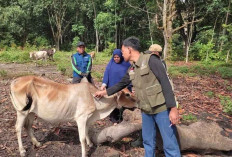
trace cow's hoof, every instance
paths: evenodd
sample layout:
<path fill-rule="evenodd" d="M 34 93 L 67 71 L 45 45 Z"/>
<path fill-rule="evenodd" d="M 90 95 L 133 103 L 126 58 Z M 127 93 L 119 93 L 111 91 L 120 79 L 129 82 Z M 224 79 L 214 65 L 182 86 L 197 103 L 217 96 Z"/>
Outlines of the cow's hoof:
<path fill-rule="evenodd" d="M 41 147 L 43 145 L 39 142 L 36 142 L 34 145 L 37 147 Z"/>
<path fill-rule="evenodd" d="M 25 157 L 26 155 L 26 151 L 24 149 L 20 151 L 20 155 L 21 157 Z"/>
<path fill-rule="evenodd" d="M 93 143 L 91 142 L 90 141 L 87 145 L 90 147 L 93 147 Z"/>

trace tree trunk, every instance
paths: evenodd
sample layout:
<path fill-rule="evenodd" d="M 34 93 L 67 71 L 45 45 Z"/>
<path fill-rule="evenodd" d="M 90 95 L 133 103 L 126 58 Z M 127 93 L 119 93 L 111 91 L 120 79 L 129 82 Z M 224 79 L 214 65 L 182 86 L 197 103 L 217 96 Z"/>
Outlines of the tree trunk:
<path fill-rule="evenodd" d="M 228 63 L 229 59 L 230 50 L 227 51 L 226 63 Z"/>
<path fill-rule="evenodd" d="M 186 48 L 186 62 L 187 64 L 189 60 L 188 57 L 189 59 L 189 54 L 190 44 L 187 43 Z"/>
<path fill-rule="evenodd" d="M 228 21 L 228 17 L 230 13 L 230 8 L 231 0 L 229 0 L 228 11 L 226 12 L 225 25 L 227 25 Z M 220 46 L 220 50 L 218 51 L 222 51 L 223 45 L 224 45 L 224 41 L 222 39 Z M 226 32 L 226 30 L 224 27 L 223 30 L 222 36 L 224 36 Z"/>
<path fill-rule="evenodd" d="M 173 28 L 172 26 L 174 17 L 176 13 L 175 8 L 175 0 L 164 0 L 163 5 L 162 16 L 163 14 L 162 20 L 163 18 L 163 34 L 165 42 L 164 51 L 163 50 L 164 58 L 165 59 L 166 59 L 170 56 L 172 48 L 172 40 Z"/>
<path fill-rule="evenodd" d="M 25 47 L 28 36 L 28 33 L 24 32 L 22 42 L 22 47 L 24 50 L 24 46 Z"/>
<path fill-rule="evenodd" d="M 189 57 L 189 51 L 191 43 L 192 36 L 193 32 L 193 25 L 195 18 L 195 4 L 194 6 L 194 10 L 191 23 L 190 27 L 189 32 L 186 33 L 188 33 L 187 36 L 187 41 L 189 42 L 187 42 L 186 57 L 186 63 L 188 63 Z"/>
<path fill-rule="evenodd" d="M 96 40 L 96 45 L 95 50 L 98 54 L 99 48 L 99 41 L 98 32 L 97 28 L 95 28 Z M 92 1 L 94 12 L 94 14 L 95 20 L 97 15 L 95 5 L 93 0 Z"/>
<path fill-rule="evenodd" d="M 115 2 L 115 43 L 117 48 L 117 27 L 116 16 L 117 18 L 116 6 L 117 2 Z"/>
<path fill-rule="evenodd" d="M 151 44 L 153 44 L 153 40 L 151 30 L 151 26 L 150 17 L 147 9 L 146 2 L 145 0 L 144 1 L 146 10 L 148 21 L 149 27 L 149 31 L 151 42 Z"/>

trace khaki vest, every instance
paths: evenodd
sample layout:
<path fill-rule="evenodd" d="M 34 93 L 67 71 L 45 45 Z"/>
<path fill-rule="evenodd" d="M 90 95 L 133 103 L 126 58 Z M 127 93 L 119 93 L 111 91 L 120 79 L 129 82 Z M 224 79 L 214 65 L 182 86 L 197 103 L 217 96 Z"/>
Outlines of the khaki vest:
<path fill-rule="evenodd" d="M 156 77 L 150 69 L 149 65 L 148 64 L 151 54 L 145 54 L 141 53 L 139 58 L 137 62 L 132 64 L 132 65 L 129 69 L 128 74 L 129 72 L 130 79 L 135 90 L 136 97 L 138 98 L 137 107 L 141 109 L 144 112 L 148 114 L 154 114 L 167 110 L 166 103 L 165 105 L 165 100 L 160 83 L 159 82 Z"/>

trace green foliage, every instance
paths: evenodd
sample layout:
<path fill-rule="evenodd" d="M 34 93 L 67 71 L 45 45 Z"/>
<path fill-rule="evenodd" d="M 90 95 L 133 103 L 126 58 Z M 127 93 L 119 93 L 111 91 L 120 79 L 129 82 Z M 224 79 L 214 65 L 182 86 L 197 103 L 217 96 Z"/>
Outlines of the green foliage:
<path fill-rule="evenodd" d="M 205 44 L 204 44 L 199 41 L 197 41 L 192 48 L 190 52 L 192 53 L 196 53 L 199 52 L 198 54 L 199 56 L 195 58 L 198 58 L 202 60 L 205 60 L 214 59 L 218 57 L 215 57 L 215 53 L 214 49 L 213 49 L 215 45 L 210 41 Z"/>
<path fill-rule="evenodd" d="M 4 51 L 0 53 L 0 61 L 3 62 L 9 62 L 22 63 L 26 63 L 30 62 L 29 53 L 28 51 L 12 50 L 10 51 Z"/>
<path fill-rule="evenodd" d="M 96 71 L 94 71 L 91 73 L 92 77 L 97 78 L 98 81 L 101 82 L 103 77 L 103 73 Z"/>
<path fill-rule="evenodd" d="M 232 115 L 232 100 L 230 96 L 225 96 L 219 95 L 221 105 L 223 106 L 224 110 L 223 111 L 227 113 Z"/>
<path fill-rule="evenodd" d="M 194 115 L 190 113 L 191 114 L 183 115 L 182 116 L 182 120 L 188 122 L 196 122 L 197 121 L 197 117 Z"/>
<path fill-rule="evenodd" d="M 103 50 L 103 54 L 104 53 L 110 56 L 112 55 L 113 51 L 116 47 L 116 45 L 117 44 L 108 42 L 107 45 L 108 45 L 106 49 Z"/>
<path fill-rule="evenodd" d="M 77 44 L 80 40 L 81 39 L 77 36 L 73 38 L 72 47 L 75 48 L 77 47 Z"/>
<path fill-rule="evenodd" d="M 210 98 L 213 98 L 215 95 L 213 91 L 209 91 L 204 94 Z"/>
<path fill-rule="evenodd" d="M 168 73 L 173 77 L 182 76 L 180 75 L 187 74 L 189 72 L 189 68 L 186 66 L 177 66 L 179 67 L 174 66 L 170 66 L 168 69 Z"/>
<path fill-rule="evenodd" d="M 45 38 L 47 37 L 39 36 L 35 38 L 34 43 L 36 46 L 37 47 L 47 47 L 49 45 L 49 41 Z"/>
<path fill-rule="evenodd" d="M 199 63 L 195 65 L 187 67 L 188 66 L 170 66 L 168 69 L 168 73 L 173 77 L 175 77 L 183 75 L 194 76 L 198 75 L 203 76 L 215 75 L 218 74 L 223 78 L 227 79 L 232 78 L 232 66 L 231 64 L 227 64 L 220 62 L 215 62 L 209 61 L 211 62 L 205 62 Z"/>
<path fill-rule="evenodd" d="M 108 63 L 111 57 L 112 56 L 110 56 L 106 53 L 102 52 L 98 52 L 100 53 L 97 53 L 95 58 L 93 62 L 93 64 L 97 65 L 106 64 Z"/>
<path fill-rule="evenodd" d="M 192 77 L 194 77 L 198 75 L 195 73 L 187 73 L 187 76 Z"/>
<path fill-rule="evenodd" d="M 181 74 L 182 73 L 188 73 L 189 69 L 187 66 L 183 66 L 178 68 Z"/>
<path fill-rule="evenodd" d="M 63 75 L 65 75 L 66 69 L 63 65 L 59 64 L 58 65 L 58 70 L 62 72 L 60 73 Z"/>
<path fill-rule="evenodd" d="M 85 26 L 76 24 L 74 25 L 72 25 L 72 30 L 70 31 L 78 33 L 80 35 L 82 35 L 85 31 Z"/>
<path fill-rule="evenodd" d="M 180 35 L 178 34 L 174 34 L 173 36 L 172 43 L 172 47 L 171 60 L 174 61 L 184 60 L 185 58 L 185 54 L 183 52 L 183 48 L 184 46 L 182 41 L 180 40 L 182 40 Z"/>
<path fill-rule="evenodd" d="M 219 66 L 218 71 L 222 78 L 232 78 L 232 67 L 220 67 Z"/>
<path fill-rule="evenodd" d="M 116 30 L 115 26 L 115 22 L 116 22 L 120 21 L 120 17 L 109 12 L 105 13 L 107 12 L 100 12 L 97 16 L 94 22 L 95 22 L 95 28 L 99 30 L 99 35 L 103 37 L 105 41 L 105 45 L 107 42 L 111 42 L 115 39 L 113 37 Z"/>
<path fill-rule="evenodd" d="M 72 53 L 70 52 L 59 51 L 55 53 L 54 57 L 55 63 L 54 63 L 57 67 L 58 70 L 62 72 L 61 73 L 70 77 L 72 76 L 71 58 Z"/>

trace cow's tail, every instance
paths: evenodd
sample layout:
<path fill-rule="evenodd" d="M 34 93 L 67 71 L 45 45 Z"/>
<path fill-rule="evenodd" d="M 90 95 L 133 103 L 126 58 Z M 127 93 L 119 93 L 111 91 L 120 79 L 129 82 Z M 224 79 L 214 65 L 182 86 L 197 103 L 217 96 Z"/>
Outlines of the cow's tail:
<path fill-rule="evenodd" d="M 10 97 L 15 108 L 20 111 L 25 111 L 29 109 L 30 109 L 31 106 L 33 101 L 32 96 L 30 94 L 26 94 L 26 106 L 21 109 L 19 107 L 15 101 L 14 97 L 13 96 L 11 90 L 10 93 Z"/>
<path fill-rule="evenodd" d="M 27 98 L 26 102 L 26 106 L 21 110 L 24 111 L 25 111 L 30 109 L 33 101 L 31 94 L 26 94 L 26 98 Z"/>
<path fill-rule="evenodd" d="M 12 103 L 14 107 L 17 111 L 26 111 L 30 109 L 32 105 L 33 101 L 32 94 L 31 96 L 31 91 L 29 90 L 27 90 L 26 94 L 25 92 L 26 98 L 25 100 L 25 96 L 23 102 L 22 99 L 19 99 L 21 98 L 16 96 L 18 95 L 14 93 L 14 90 L 12 90 L 12 85 L 11 87 L 10 96 Z M 30 88 L 34 88 L 33 85 L 32 81 L 28 87 Z"/>

